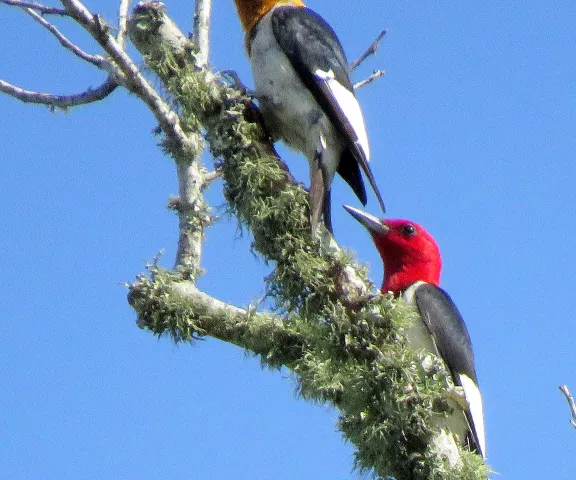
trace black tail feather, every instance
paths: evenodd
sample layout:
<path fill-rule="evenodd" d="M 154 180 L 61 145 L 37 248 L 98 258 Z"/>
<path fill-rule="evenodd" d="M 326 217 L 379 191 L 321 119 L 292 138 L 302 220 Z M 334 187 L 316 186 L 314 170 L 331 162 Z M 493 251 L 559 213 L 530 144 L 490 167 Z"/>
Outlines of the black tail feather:
<path fill-rule="evenodd" d="M 365 206 L 367 202 L 367 195 L 360 171 L 358 163 L 355 158 L 349 150 L 343 151 L 337 171 L 341 177 L 345 180 L 352 189 L 363 205 Z"/>
<path fill-rule="evenodd" d="M 323 219 L 326 229 L 334 236 L 332 225 L 331 212 L 331 193 L 330 189 L 326 189 L 323 204 Z"/>
<path fill-rule="evenodd" d="M 344 151 L 337 171 L 350 186 L 365 207 L 367 201 L 367 197 L 365 188 L 360 171 L 360 166 L 365 174 L 377 198 L 383 213 L 386 213 L 385 205 L 374 177 L 369 165 L 365 158 L 359 145 L 354 144 L 354 146 Z"/>

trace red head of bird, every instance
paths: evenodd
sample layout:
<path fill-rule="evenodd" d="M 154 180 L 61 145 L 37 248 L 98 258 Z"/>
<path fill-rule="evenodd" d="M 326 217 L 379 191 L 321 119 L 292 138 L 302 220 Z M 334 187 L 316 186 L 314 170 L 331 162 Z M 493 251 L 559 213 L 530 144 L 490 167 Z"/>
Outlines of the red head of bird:
<path fill-rule="evenodd" d="M 384 264 L 384 280 L 381 288 L 382 292 L 392 291 L 396 293 L 401 292 L 417 281 L 423 281 L 438 286 L 442 264 L 439 249 L 434 239 L 423 227 L 416 223 L 408 220 L 394 219 L 381 220 L 365 212 L 345 205 L 345 209 L 368 230 L 371 235 Z"/>
<path fill-rule="evenodd" d="M 237 8 L 239 17 L 244 29 L 248 34 L 252 29 L 264 15 L 274 7 L 278 5 L 282 5 L 298 7 L 305 7 L 304 3 L 300 0 L 234 0 Z"/>

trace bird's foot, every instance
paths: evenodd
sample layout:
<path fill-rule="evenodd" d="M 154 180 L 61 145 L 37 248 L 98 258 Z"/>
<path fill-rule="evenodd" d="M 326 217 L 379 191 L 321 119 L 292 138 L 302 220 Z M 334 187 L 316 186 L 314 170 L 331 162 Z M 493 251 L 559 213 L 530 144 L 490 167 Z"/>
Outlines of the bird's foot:
<path fill-rule="evenodd" d="M 237 72 L 233 70 L 223 70 L 218 73 L 219 78 L 223 80 L 225 84 L 235 89 L 240 91 L 244 95 L 255 99 L 255 91 L 248 88 L 242 81 L 239 76 Z"/>

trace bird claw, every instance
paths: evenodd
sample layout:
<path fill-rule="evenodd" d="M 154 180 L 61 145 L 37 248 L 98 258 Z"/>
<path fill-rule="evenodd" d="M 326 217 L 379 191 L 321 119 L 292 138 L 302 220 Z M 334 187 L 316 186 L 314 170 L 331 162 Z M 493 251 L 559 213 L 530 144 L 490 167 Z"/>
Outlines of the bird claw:
<path fill-rule="evenodd" d="M 245 117 L 247 121 L 260 124 L 265 133 L 266 138 L 270 139 L 270 149 L 272 154 L 278 157 L 278 155 L 273 145 L 275 140 L 267 129 L 262 113 L 257 105 L 254 101 L 257 99 L 255 91 L 248 89 L 240 79 L 240 78 L 236 71 L 232 70 L 224 70 L 217 73 L 217 75 L 226 85 L 239 91 L 244 98 L 239 100 L 246 106 Z"/>
<path fill-rule="evenodd" d="M 235 70 L 224 70 L 219 72 L 218 76 L 226 82 L 230 87 L 240 91 L 244 95 L 253 98 L 255 97 L 255 91 L 249 89 L 241 80 L 239 76 Z"/>
<path fill-rule="evenodd" d="M 311 220 L 312 230 L 314 233 L 321 217 L 323 215 L 324 224 L 328 232 L 333 235 L 333 231 L 331 219 L 331 207 L 330 186 L 329 177 L 323 160 L 324 154 L 327 148 L 326 141 L 323 135 L 319 135 L 318 141 L 315 154 L 310 167 L 311 178 L 310 185 Z"/>

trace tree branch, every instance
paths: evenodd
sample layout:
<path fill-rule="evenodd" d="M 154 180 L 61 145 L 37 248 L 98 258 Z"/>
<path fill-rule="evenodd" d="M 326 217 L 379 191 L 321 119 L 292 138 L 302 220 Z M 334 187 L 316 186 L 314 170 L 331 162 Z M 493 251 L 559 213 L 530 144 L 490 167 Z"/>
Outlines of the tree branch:
<path fill-rule="evenodd" d="M 202 245 L 204 230 L 211 221 L 210 210 L 203 197 L 202 190 L 205 184 L 205 170 L 202 166 L 200 160 L 204 147 L 204 142 L 199 134 L 200 126 L 195 116 L 189 109 L 183 108 L 181 118 L 185 131 L 194 133 L 196 148 L 186 156 L 171 148 L 166 149 L 172 153 L 176 161 L 179 190 L 178 200 L 170 202 L 179 215 L 179 237 L 175 265 L 175 269 L 179 269 L 187 280 L 194 280 L 200 272 Z M 161 47 L 156 51 L 157 44 L 149 43 L 150 34 L 155 33 L 169 39 L 171 49 L 198 65 L 195 54 L 191 51 L 192 45 L 171 20 L 160 22 L 156 21 L 156 15 L 164 15 L 164 8 L 162 3 L 140 3 L 135 9 L 128 25 L 129 34 L 134 45 L 148 58 L 156 58 L 165 54 Z"/>
<path fill-rule="evenodd" d="M 35 2 L 31 2 L 16 0 L 0 0 L 0 4 L 1 3 L 11 6 L 15 6 L 21 8 L 25 8 L 34 10 L 44 15 L 50 15 L 69 16 L 65 9 L 61 9 L 59 8 L 46 6 L 42 4 Z"/>
<path fill-rule="evenodd" d="M 106 97 L 116 88 L 117 84 L 111 74 L 105 82 L 95 89 L 89 88 L 83 92 L 71 95 L 58 95 L 42 92 L 37 92 L 24 89 L 0 79 L 0 91 L 24 102 L 42 104 L 54 108 L 66 109 L 71 107 L 99 101 Z M 46 14 L 56 14 L 64 16 L 69 16 L 68 12 L 39 4 L 34 2 L 21 2 L 17 0 L 0 0 L 2 3 L 20 7 L 38 23 L 54 35 L 62 46 L 83 60 L 107 71 L 113 72 L 114 68 L 107 59 L 99 55 L 91 55 L 85 52 L 73 43 L 54 26 L 42 16 Z"/>
<path fill-rule="evenodd" d="M 196 0 L 195 5 L 193 36 L 193 40 L 195 45 L 197 65 L 201 67 L 207 65 L 209 57 L 209 33 L 211 9 L 211 0 Z"/>
<path fill-rule="evenodd" d="M 570 422 L 573 427 L 576 428 L 576 403 L 567 385 L 560 385 L 558 389 L 562 392 L 566 399 L 570 408 L 571 416 Z"/>
<path fill-rule="evenodd" d="M 99 101 L 103 99 L 113 92 L 117 85 L 114 81 L 108 78 L 102 85 L 94 89 L 90 88 L 81 93 L 72 95 L 57 95 L 40 92 L 28 91 L 0 79 L 0 91 L 9 95 L 23 102 L 47 105 L 51 108 L 57 108 L 66 109 L 71 107 Z"/>
<path fill-rule="evenodd" d="M 139 278 L 138 282 L 130 287 L 129 301 L 138 313 L 138 325 L 160 335 L 168 333 L 175 342 L 184 341 L 192 341 L 207 335 L 236 345 L 260 356 L 263 362 L 272 367 L 290 365 L 302 356 L 305 346 L 304 337 L 292 330 L 277 316 L 238 308 L 220 301 L 200 291 L 190 282 L 184 282 L 172 273 L 154 268 L 153 274 L 154 283 L 143 276 Z M 178 322 L 165 323 L 165 318 L 179 318 Z"/>
<path fill-rule="evenodd" d="M 154 115 L 167 138 L 166 142 L 173 144 L 184 152 L 184 158 L 198 149 L 198 138 L 191 138 L 183 130 L 178 117 L 143 76 L 135 64 L 112 35 L 109 28 L 98 15 L 93 15 L 79 0 L 61 0 L 69 15 L 79 23 L 104 49 L 114 62 L 115 66 L 113 72 L 117 80 L 142 99 Z"/>
<path fill-rule="evenodd" d="M 202 187 L 204 189 L 208 187 L 211 183 L 217 179 L 222 177 L 222 171 L 218 169 L 214 170 L 206 173 L 204 177 L 204 183 Z"/>
<path fill-rule="evenodd" d="M 386 72 L 381 70 L 376 70 L 368 77 L 364 80 L 356 83 L 353 85 L 353 89 L 355 90 L 360 88 L 371 83 L 378 78 L 382 77 L 382 76 L 386 75 Z"/>
<path fill-rule="evenodd" d="M 379 48 L 380 42 L 383 37 L 387 32 L 385 29 L 380 32 L 376 38 L 364 53 L 356 60 L 349 65 L 349 69 L 352 73 L 363 61 L 371 55 L 375 54 L 378 48 Z"/>
<path fill-rule="evenodd" d="M 120 0 L 118 18 L 118 33 L 116 39 L 121 48 L 125 49 L 125 44 L 127 32 L 128 9 L 130 4 L 131 0 Z"/>
<path fill-rule="evenodd" d="M 179 190 L 178 214 L 179 218 L 179 236 L 175 267 L 189 271 L 188 279 L 193 280 L 200 271 L 200 266 L 204 228 L 209 225 L 211 219 L 209 209 L 203 197 L 203 188 L 206 182 L 205 177 L 205 171 L 201 164 L 201 156 L 205 147 L 203 141 L 199 141 L 199 147 L 196 152 L 185 161 L 178 162 L 177 171 Z M 202 67 L 207 63 L 209 51 L 208 34 L 209 30 L 210 0 L 196 0 L 195 7 L 194 28 L 193 32 L 196 45 L 195 57 L 197 66 Z M 174 23 L 167 27 L 175 27 L 177 31 L 170 34 L 178 41 L 182 42 L 178 50 L 186 49 L 188 41 L 184 39 Z"/>
<path fill-rule="evenodd" d="M 103 66 L 108 62 L 104 57 L 97 55 L 91 55 L 85 52 L 67 38 L 52 24 L 45 20 L 42 16 L 32 9 L 28 8 L 24 9 L 24 11 L 40 24 L 54 35 L 62 46 L 70 51 L 75 55 L 85 61 L 92 64 L 101 69 L 107 69 Z"/>

